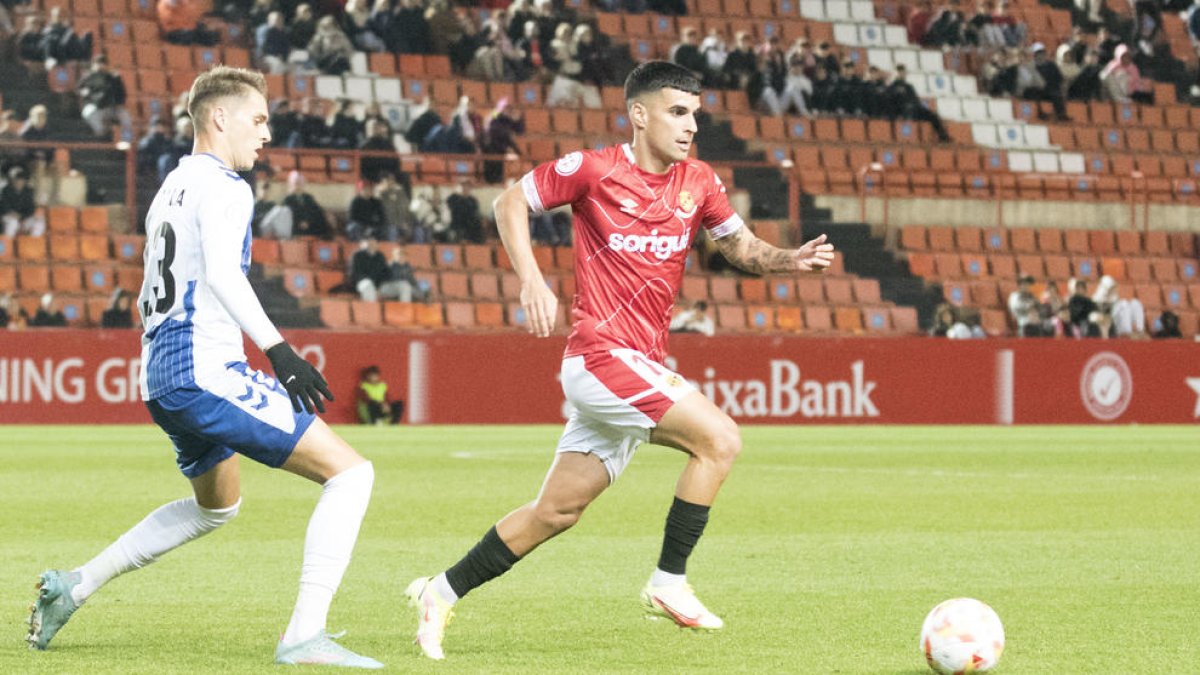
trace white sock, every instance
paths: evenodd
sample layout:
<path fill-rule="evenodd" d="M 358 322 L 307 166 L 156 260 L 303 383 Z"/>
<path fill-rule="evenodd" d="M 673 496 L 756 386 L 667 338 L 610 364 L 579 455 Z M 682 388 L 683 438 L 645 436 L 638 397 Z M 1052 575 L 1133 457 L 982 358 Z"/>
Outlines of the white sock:
<path fill-rule="evenodd" d="M 198 505 L 193 496 L 166 504 L 155 510 L 90 561 L 77 569 L 81 574 L 81 581 L 72 591 L 73 600 L 79 605 L 103 585 L 120 574 L 149 565 L 170 550 L 213 531 L 236 516 L 242 500 L 225 509 L 206 509 Z"/>
<path fill-rule="evenodd" d="M 671 587 L 686 583 L 686 574 L 675 574 L 666 572 L 656 568 L 653 573 L 649 583 L 656 587 Z"/>
<path fill-rule="evenodd" d="M 282 639 L 285 644 L 294 644 L 310 639 L 325 629 L 329 607 L 349 562 L 369 500 L 374 478 L 373 465 L 369 462 L 364 462 L 333 477 L 324 484 L 322 494 L 309 522 L 305 542 L 299 594 L 290 622 Z"/>
<path fill-rule="evenodd" d="M 434 578 L 430 583 L 433 589 L 443 600 L 452 604 L 456 603 L 459 597 L 450 585 L 446 576 L 445 571 Z"/>

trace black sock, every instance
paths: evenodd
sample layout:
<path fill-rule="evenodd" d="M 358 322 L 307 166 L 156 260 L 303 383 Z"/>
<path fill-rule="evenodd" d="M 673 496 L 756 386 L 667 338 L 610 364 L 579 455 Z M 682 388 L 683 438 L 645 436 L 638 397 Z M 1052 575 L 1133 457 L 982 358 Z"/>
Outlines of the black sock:
<path fill-rule="evenodd" d="M 675 497 L 666 520 L 663 544 L 657 568 L 668 573 L 681 575 L 685 573 L 687 560 L 705 528 L 711 507 L 687 502 Z"/>
<path fill-rule="evenodd" d="M 520 558 L 501 540 L 494 525 L 471 550 L 458 562 L 445 572 L 449 585 L 460 598 L 466 595 L 469 591 L 507 572 Z"/>

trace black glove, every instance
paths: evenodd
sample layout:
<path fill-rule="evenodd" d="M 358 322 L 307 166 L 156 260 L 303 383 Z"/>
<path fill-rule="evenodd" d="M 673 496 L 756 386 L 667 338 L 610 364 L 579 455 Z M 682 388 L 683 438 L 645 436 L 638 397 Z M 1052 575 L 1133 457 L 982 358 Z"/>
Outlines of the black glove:
<path fill-rule="evenodd" d="M 295 412 L 300 412 L 302 404 L 305 411 L 312 413 L 315 405 L 317 411 L 324 413 L 325 409 L 321 396 L 330 401 L 335 400 L 325 380 L 315 367 L 295 353 L 293 349 L 284 341 L 266 350 L 265 354 L 270 360 L 277 379 L 286 390 L 292 402 Z"/>

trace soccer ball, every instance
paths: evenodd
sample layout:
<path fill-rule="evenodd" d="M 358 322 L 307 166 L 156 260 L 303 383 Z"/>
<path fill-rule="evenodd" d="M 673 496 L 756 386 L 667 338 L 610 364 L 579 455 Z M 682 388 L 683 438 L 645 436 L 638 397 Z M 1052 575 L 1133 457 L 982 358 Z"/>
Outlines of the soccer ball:
<path fill-rule="evenodd" d="M 1003 627 L 997 614 L 986 604 L 970 598 L 956 598 L 939 603 L 927 616 L 922 627 L 920 638 L 920 646 L 930 667 L 936 672 L 951 675 L 985 672 L 997 665 L 1004 648 L 1005 640 Z"/>

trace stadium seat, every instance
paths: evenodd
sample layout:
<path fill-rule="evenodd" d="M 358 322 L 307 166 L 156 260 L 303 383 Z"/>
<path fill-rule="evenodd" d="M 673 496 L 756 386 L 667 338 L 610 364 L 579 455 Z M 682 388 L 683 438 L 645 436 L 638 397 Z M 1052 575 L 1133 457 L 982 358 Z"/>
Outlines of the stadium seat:
<path fill-rule="evenodd" d="M 506 325 L 504 305 L 498 302 L 480 302 L 475 304 L 475 324 L 481 327 L 492 328 L 502 328 Z"/>
<path fill-rule="evenodd" d="M 757 305 L 751 305 L 746 308 L 747 322 L 750 329 L 758 331 L 772 331 L 775 327 L 775 315 L 774 308 L 767 306 Z"/>
<path fill-rule="evenodd" d="M 803 315 L 801 309 L 795 306 L 780 306 L 775 309 L 775 315 L 776 327 L 781 330 L 792 332 L 800 332 L 803 328 Z"/>
<path fill-rule="evenodd" d="M 472 272 L 469 277 L 470 293 L 475 299 L 490 300 L 499 300 L 501 296 L 498 277 L 494 272 Z"/>
<path fill-rule="evenodd" d="M 43 264 L 24 263 L 17 266 L 16 274 L 17 278 L 16 287 L 22 291 L 40 293 L 51 290 L 50 266 Z"/>
<path fill-rule="evenodd" d="M 468 302 L 447 302 L 445 305 L 445 311 L 446 325 L 453 328 L 471 328 L 475 326 L 475 322 L 473 304 Z"/>
<path fill-rule="evenodd" d="M 52 234 L 48 236 L 49 250 L 51 259 L 59 261 L 75 261 L 80 259 L 80 255 L 79 238 L 77 234 Z"/>
<path fill-rule="evenodd" d="M 741 305 L 723 304 L 716 306 L 717 325 L 723 330 L 734 331 L 740 331 L 746 329 L 746 317 L 744 309 Z"/>
<path fill-rule="evenodd" d="M 315 294 L 315 282 L 313 273 L 310 269 L 294 268 L 289 268 L 284 270 L 283 275 L 284 285 L 290 294 L 296 297 L 307 297 Z"/>
<path fill-rule="evenodd" d="M 16 257 L 20 260 L 45 260 L 47 257 L 46 237 L 37 237 L 25 235 L 20 235 L 15 238 Z"/>
<path fill-rule="evenodd" d="M 1109 230 L 1089 230 L 1088 235 L 1090 253 L 1097 255 L 1110 255 L 1116 252 L 1116 241 L 1113 231 Z"/>
<path fill-rule="evenodd" d="M 804 318 L 806 331 L 816 333 L 827 333 L 833 331 L 834 327 L 832 312 L 828 306 L 817 305 L 804 307 Z"/>
<path fill-rule="evenodd" d="M 766 282 L 761 278 L 742 278 L 739 282 L 739 295 L 742 302 L 751 303 L 762 303 L 767 301 L 767 289 Z"/>
<path fill-rule="evenodd" d="M 258 239 L 253 241 L 251 248 L 251 256 L 252 262 L 265 265 L 270 265 L 279 264 L 281 256 L 280 251 L 280 242 L 277 240 L 265 239 Z"/>
<path fill-rule="evenodd" d="M 445 320 L 443 312 L 443 307 L 441 303 L 424 303 L 416 305 L 416 321 L 419 326 L 431 328 L 438 328 L 445 325 Z"/>
<path fill-rule="evenodd" d="M 371 328 L 380 328 L 383 324 L 382 313 L 382 304 L 374 301 L 350 300 L 351 317 L 352 323 L 357 326 Z"/>
<path fill-rule="evenodd" d="M 834 311 L 834 322 L 838 331 L 844 333 L 857 334 L 863 332 L 862 318 L 861 311 L 856 307 L 837 307 Z"/>
<path fill-rule="evenodd" d="M 1148 260 L 1149 265 L 1151 269 L 1153 278 L 1157 281 L 1167 283 L 1179 281 L 1179 273 L 1176 260 L 1169 258 L 1153 258 Z"/>
<path fill-rule="evenodd" d="M 330 328 L 346 328 L 352 325 L 350 305 L 350 301 L 338 299 L 325 298 L 321 300 L 319 311 L 321 321 L 324 326 Z"/>
<path fill-rule="evenodd" d="M 1036 230 L 1037 250 L 1043 253 L 1058 253 L 1063 251 L 1063 238 L 1062 231 L 1056 228 L 1050 227 L 1043 227 Z"/>

